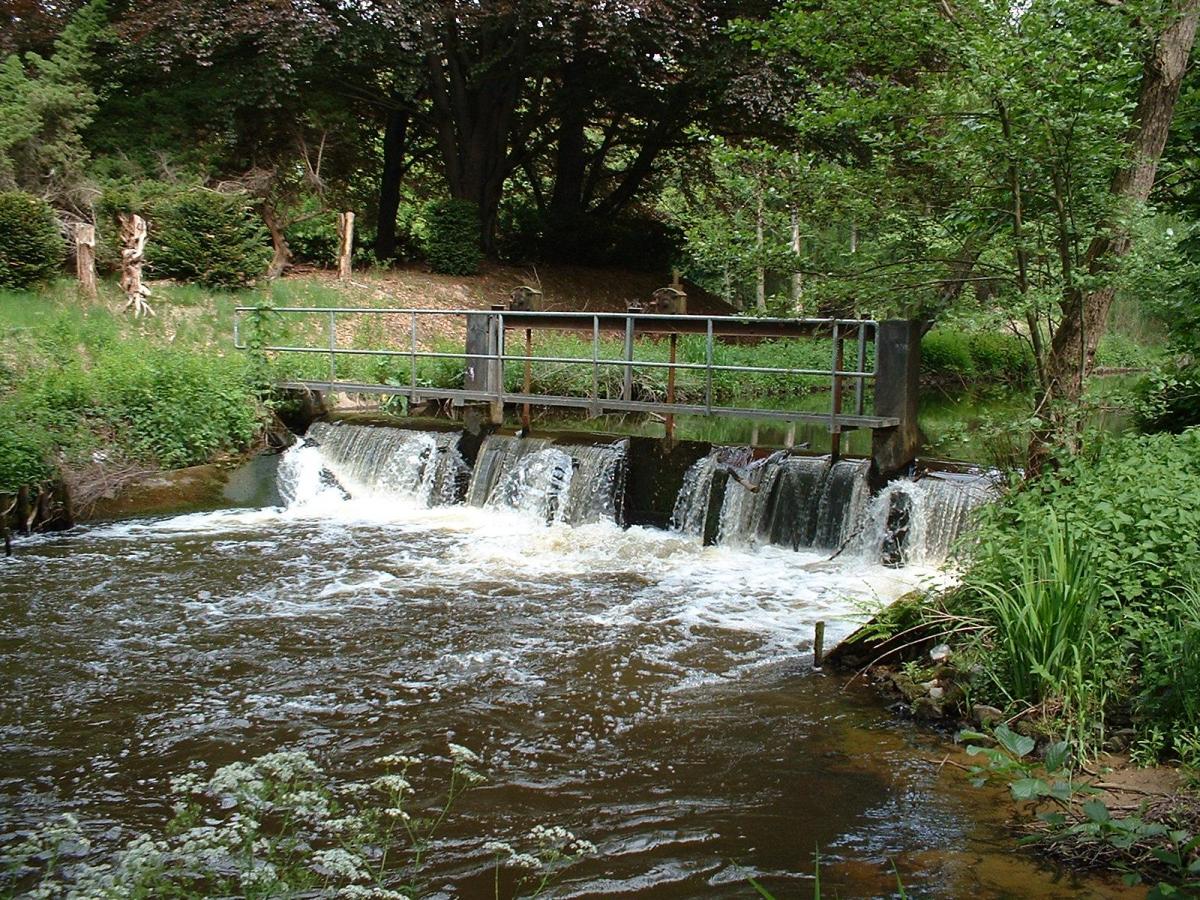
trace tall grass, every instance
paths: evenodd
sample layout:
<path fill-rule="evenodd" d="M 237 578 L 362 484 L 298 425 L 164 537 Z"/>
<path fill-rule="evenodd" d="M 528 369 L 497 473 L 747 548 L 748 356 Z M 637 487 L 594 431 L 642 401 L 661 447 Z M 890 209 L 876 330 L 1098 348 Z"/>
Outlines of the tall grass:
<path fill-rule="evenodd" d="M 1106 697 L 1104 665 L 1110 661 L 1112 644 L 1102 624 L 1103 586 L 1096 576 L 1089 551 L 1054 516 L 1050 514 L 1039 533 L 1027 533 L 1019 558 L 1012 560 L 1010 581 L 983 581 L 969 584 L 980 600 L 979 613 L 991 624 L 995 652 L 990 671 L 996 686 L 1012 701 L 1055 708 L 1085 743 L 1102 723 Z"/>

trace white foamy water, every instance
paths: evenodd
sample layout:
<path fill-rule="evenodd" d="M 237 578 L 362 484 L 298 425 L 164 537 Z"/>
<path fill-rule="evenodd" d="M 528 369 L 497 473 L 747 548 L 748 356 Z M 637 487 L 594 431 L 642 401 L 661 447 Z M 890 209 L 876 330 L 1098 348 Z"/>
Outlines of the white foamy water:
<path fill-rule="evenodd" d="M 483 840 L 510 838 L 537 822 L 561 824 L 602 845 L 600 857 L 572 874 L 565 896 L 745 896 L 744 881 L 727 863 L 732 858 L 805 884 L 811 845 L 836 839 L 885 848 L 888 856 L 963 844 L 969 825 L 962 806 L 904 763 L 889 761 L 882 774 L 842 746 L 847 729 L 873 717 L 829 680 L 807 677 L 813 624 L 824 619 L 832 642 L 873 610 L 928 580 L 947 577 L 931 564 L 890 569 L 859 556 L 736 542 L 706 548 L 698 535 L 617 526 L 609 483 L 619 479 L 619 449 L 556 450 L 571 459 L 569 480 L 543 476 L 538 449 L 496 453 L 496 470 L 478 504 L 435 502 L 446 473 L 461 478 L 448 442 L 395 440 L 388 459 L 363 459 L 349 433 L 291 449 L 280 462 L 281 507 L 204 512 L 102 525 L 21 543 L 18 556 L 0 563 L 0 604 L 8 654 L 0 700 L 0 729 L 10 762 L 0 823 L 32 820 L 69 798 L 83 817 L 140 828 L 160 813 L 164 779 L 198 759 L 215 764 L 287 746 L 302 746 L 350 772 L 384 752 L 442 752 L 450 739 L 482 751 L 493 784 L 471 799 L 452 825 L 453 847 L 438 864 L 453 896 L 490 896 L 491 882 L 478 864 Z M 515 470 L 544 497 L 564 498 L 578 524 L 500 487 Z M 899 796 L 922 798 L 904 831 L 863 817 Z"/>

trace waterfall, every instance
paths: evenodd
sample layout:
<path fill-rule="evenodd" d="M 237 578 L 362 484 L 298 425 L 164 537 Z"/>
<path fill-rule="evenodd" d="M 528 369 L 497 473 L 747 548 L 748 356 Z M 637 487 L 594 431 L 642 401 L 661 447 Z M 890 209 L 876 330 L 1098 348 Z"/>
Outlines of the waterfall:
<path fill-rule="evenodd" d="M 856 552 L 869 559 L 891 565 L 941 562 L 948 558 L 956 542 L 968 529 L 973 513 L 984 503 L 996 497 L 996 486 L 988 475 L 956 475 L 948 473 L 932 473 L 917 480 L 903 479 L 891 482 L 872 499 L 866 517 L 866 521 L 855 547 Z"/>
<path fill-rule="evenodd" d="M 482 444 L 467 493 L 467 502 L 474 506 L 513 509 L 524 512 L 548 523 L 559 522 L 572 525 L 619 520 L 627 446 L 627 441 L 594 445 L 557 445 L 543 439 L 491 435 Z"/>
<path fill-rule="evenodd" d="M 719 447 L 693 465 L 686 474 L 672 517 L 673 529 L 689 535 L 703 536 L 718 472 L 728 472 L 720 507 L 717 543 L 744 546 L 769 543 L 801 548 L 838 549 L 858 528 L 866 508 L 868 493 L 866 478 L 868 464 L 864 461 L 841 461 L 832 464 L 828 457 L 791 456 L 782 451 L 762 460 L 750 461 L 749 450 Z"/>
<path fill-rule="evenodd" d="M 458 451 L 459 433 L 429 432 L 383 427 L 315 423 L 295 452 L 299 460 L 296 465 L 314 465 L 301 458 L 302 454 L 317 452 L 327 480 L 332 479 L 352 496 L 384 496 L 410 498 L 428 506 L 449 504 L 457 501 L 468 471 Z M 290 491 L 294 499 L 297 491 L 294 486 Z"/>
<path fill-rule="evenodd" d="M 872 498 L 867 481 L 869 463 L 863 459 L 832 462 L 829 457 L 792 456 L 782 452 L 754 462 L 748 448 L 716 448 L 687 471 L 673 511 L 672 528 L 680 533 L 703 537 L 712 503 L 720 502 L 716 543 L 744 547 L 766 544 L 849 554 L 885 564 L 936 563 L 945 560 L 969 524 L 973 512 L 996 493 L 988 477 L 934 473 L 917 480 L 903 479 L 892 482 Z"/>

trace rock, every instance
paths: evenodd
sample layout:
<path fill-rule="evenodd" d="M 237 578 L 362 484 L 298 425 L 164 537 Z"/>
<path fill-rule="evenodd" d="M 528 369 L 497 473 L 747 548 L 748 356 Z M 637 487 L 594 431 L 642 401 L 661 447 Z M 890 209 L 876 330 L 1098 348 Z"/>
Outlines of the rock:
<path fill-rule="evenodd" d="M 980 727 L 987 727 L 997 723 L 1003 721 L 1003 714 L 1001 710 L 995 707 L 984 704 L 973 704 L 971 711 L 971 717 Z"/>
<path fill-rule="evenodd" d="M 1131 728 L 1122 728 L 1112 733 L 1109 738 L 1105 743 L 1104 748 L 1110 752 L 1120 753 L 1128 749 L 1136 736 L 1136 731 Z"/>
<path fill-rule="evenodd" d="M 917 699 L 912 705 L 912 713 L 916 718 L 927 721 L 935 721 L 943 718 L 945 714 L 942 704 L 928 695 Z"/>
<path fill-rule="evenodd" d="M 929 655 L 931 660 L 935 663 L 943 663 L 948 660 L 951 655 L 951 649 L 948 644 L 943 643 L 937 645 L 930 650 Z"/>
<path fill-rule="evenodd" d="M 939 701 L 943 699 L 945 695 L 945 691 L 942 687 L 935 685 L 929 689 L 929 696 L 932 700 Z"/>

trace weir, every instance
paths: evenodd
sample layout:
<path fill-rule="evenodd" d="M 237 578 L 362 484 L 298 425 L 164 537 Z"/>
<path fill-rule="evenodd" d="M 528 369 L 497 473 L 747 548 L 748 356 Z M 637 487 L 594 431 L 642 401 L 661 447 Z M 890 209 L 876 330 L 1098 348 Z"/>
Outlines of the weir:
<path fill-rule="evenodd" d="M 631 476 L 656 463 L 657 449 L 642 441 L 626 439 L 580 443 L 543 437 L 487 436 L 469 466 L 460 451 L 461 433 L 320 422 L 286 455 L 280 470 L 280 492 L 289 506 L 365 498 L 387 498 L 428 506 L 464 505 L 517 513 L 547 525 L 577 526 L 603 522 L 639 526 L 667 524 L 670 530 L 704 543 L 747 549 L 766 545 L 833 555 L 844 554 L 894 566 L 943 561 L 968 528 L 972 513 L 995 492 L 987 476 L 940 473 L 896 480 L 872 495 L 869 461 L 779 452 L 757 460 L 748 447 L 712 447 L 675 478 L 669 524 L 654 520 L 630 493 Z"/>
<path fill-rule="evenodd" d="M 609 412 L 649 414 L 663 419 L 668 441 L 673 441 L 675 417 L 681 415 L 768 419 L 821 424 L 828 430 L 833 457 L 839 457 L 842 433 L 863 428 L 872 430 L 870 481 L 877 488 L 913 464 L 919 444 L 917 408 L 922 322 L 906 320 L 793 319 L 627 312 L 597 313 L 532 311 L 501 306 L 489 311 L 392 308 L 237 307 L 234 320 L 234 346 L 266 355 L 288 355 L 325 365 L 325 374 L 288 379 L 278 386 L 313 393 L 375 394 L 404 397 L 410 405 L 436 399 L 458 406 L 483 405 L 493 426 L 503 423 L 505 407 L 521 408 L 528 428 L 530 406 L 582 409 L 594 417 Z M 772 376 L 789 382 L 797 395 L 810 391 L 817 379 L 830 398 L 828 413 L 721 402 L 716 380 L 732 376 Z M 828 340 L 828 364 L 818 368 L 729 364 L 719 361 L 721 347 L 766 341 Z M 591 383 L 588 389 L 533 391 L 530 368 L 537 363 L 572 371 Z M 569 334 L 590 342 L 590 355 L 534 354 L 533 334 L 544 331 Z M 462 364 L 459 386 L 431 385 L 418 371 L 423 363 Z M 341 374 L 366 359 L 381 372 L 391 365 L 394 373 L 371 382 Z M 267 320 L 292 323 L 293 341 L 277 344 L 263 338 Z M 633 373 L 648 371 L 665 375 L 666 391 L 639 392 Z M 678 356 L 680 338 L 703 340 L 703 362 L 681 361 Z M 464 335 L 463 352 L 448 352 L 440 347 L 447 332 Z M 638 350 L 665 345 L 669 348 L 667 359 L 638 357 Z M 381 347 L 359 346 L 359 334 L 387 334 Z M 624 337 L 621 354 L 610 356 L 601 338 Z M 509 349 L 509 332 L 524 333 L 524 352 Z M 523 380 L 516 385 L 509 363 L 523 368 Z M 681 379 L 690 379 L 691 396 L 683 396 Z"/>

